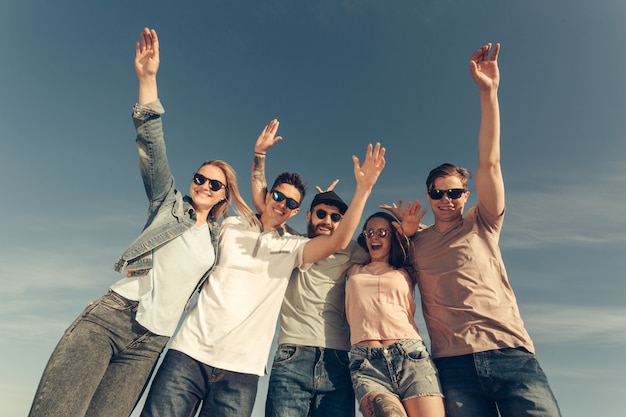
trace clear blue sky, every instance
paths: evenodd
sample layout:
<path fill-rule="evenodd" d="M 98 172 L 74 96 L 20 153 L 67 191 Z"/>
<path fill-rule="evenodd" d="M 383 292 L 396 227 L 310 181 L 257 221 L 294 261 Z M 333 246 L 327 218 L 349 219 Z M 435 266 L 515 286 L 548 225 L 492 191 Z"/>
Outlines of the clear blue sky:
<path fill-rule="evenodd" d="M 101 296 L 118 277 L 112 270 L 113 262 L 140 230 L 148 207 L 138 172 L 130 107 L 137 101 L 137 80 L 133 69 L 134 43 L 144 26 L 156 27 L 161 41 L 160 96 L 167 110 L 164 119 L 170 162 L 179 186 L 186 191 L 191 174 L 204 159 L 225 159 L 236 168 L 247 201 L 253 144 L 263 125 L 276 116 L 284 140 L 272 149 L 268 159 L 268 179 L 283 171 L 299 171 L 310 184 L 305 206 L 310 204 L 315 185 L 327 186 L 335 177 L 341 180 L 336 190 L 348 200 L 354 187 L 351 154 L 362 156 L 367 142 L 381 141 L 387 148 L 387 166 L 370 198 L 366 213 L 375 212 L 377 204 L 424 197 L 426 175 L 432 166 L 451 161 L 475 170 L 478 96 L 468 71 L 470 54 L 486 42 L 501 42 L 502 163 L 507 191 L 507 211 L 501 243 L 508 272 L 526 324 L 565 416 L 621 415 L 626 394 L 626 283 L 623 276 L 626 269 L 626 47 L 626 4 L 623 0 L 433 1 L 396 0 L 242 1 L 52 1 L 4 0 L 0 6 L 0 231 L 0 400 L 3 415 L 26 415 L 43 368 L 63 331 L 91 300 Z M 255 416 L 261 416 L 267 380 L 262 377 Z M 296 229 L 306 230 L 303 213 L 290 222 Z"/>

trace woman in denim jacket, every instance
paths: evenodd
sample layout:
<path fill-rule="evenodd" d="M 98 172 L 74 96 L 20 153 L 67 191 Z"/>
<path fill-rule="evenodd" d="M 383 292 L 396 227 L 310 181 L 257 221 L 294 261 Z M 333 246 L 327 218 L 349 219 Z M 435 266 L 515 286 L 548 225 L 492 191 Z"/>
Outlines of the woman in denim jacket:
<path fill-rule="evenodd" d="M 255 222 L 254 215 L 240 196 L 234 171 L 227 163 L 217 160 L 205 162 L 194 175 L 189 190 L 189 196 L 184 196 L 176 189 L 167 159 L 161 119 L 164 110 L 158 98 L 156 76 L 159 65 L 158 39 L 155 31 L 145 28 L 136 47 L 135 67 L 139 80 L 139 102 L 134 106 L 133 119 L 136 128 L 140 170 L 149 202 L 148 219 L 142 232 L 117 261 L 114 270 L 127 275 L 111 286 L 107 295 L 91 303 L 67 330 L 51 356 L 42 377 L 29 416 L 85 416 L 129 416 L 141 395 L 162 351 L 176 327 L 194 292 L 203 284 L 217 257 L 218 219 L 227 215 L 228 204 L 232 202 L 237 213 Z"/>

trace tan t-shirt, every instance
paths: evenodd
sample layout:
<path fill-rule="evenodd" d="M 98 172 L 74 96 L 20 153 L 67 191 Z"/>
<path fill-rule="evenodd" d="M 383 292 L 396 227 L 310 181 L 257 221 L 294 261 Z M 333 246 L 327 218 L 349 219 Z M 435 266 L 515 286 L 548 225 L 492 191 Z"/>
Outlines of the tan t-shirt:
<path fill-rule="evenodd" d="M 432 357 L 445 357 L 510 347 L 524 347 L 534 353 L 534 347 L 521 318 L 514 293 L 509 283 L 498 243 L 504 215 L 493 217 L 479 205 L 469 210 L 463 222 L 441 234 L 431 227 L 418 232 L 414 238 L 414 263 L 418 276 L 418 285 L 421 296 L 423 313 L 431 341 Z"/>

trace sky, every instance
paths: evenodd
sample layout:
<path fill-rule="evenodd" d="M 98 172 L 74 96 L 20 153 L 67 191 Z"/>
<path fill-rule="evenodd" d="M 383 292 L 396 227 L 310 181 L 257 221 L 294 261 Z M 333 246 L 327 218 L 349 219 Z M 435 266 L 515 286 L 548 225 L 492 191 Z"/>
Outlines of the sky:
<path fill-rule="evenodd" d="M 275 117 L 281 121 L 279 133 L 284 139 L 268 152 L 268 181 L 284 170 L 299 172 L 309 184 L 303 207 L 309 206 L 317 184 L 323 187 L 340 178 L 336 191 L 349 201 L 355 185 L 351 155 L 363 156 L 368 143 L 379 141 L 387 148 L 387 164 L 367 203 L 366 216 L 377 210 L 379 204 L 425 197 L 425 179 L 430 169 L 446 161 L 475 169 L 477 164 L 478 94 L 469 74 L 469 56 L 486 42 L 500 42 L 502 157 L 507 209 L 500 243 L 510 279 L 525 322 L 564 416 L 622 415 L 626 396 L 626 283 L 623 276 L 626 269 L 626 79 L 626 3 L 622 0 L 529 0 L 522 2 L 487 0 L 450 0 L 186 1 L 1 0 L 0 5 L 0 231 L 0 400 L 3 415 L 26 416 L 46 361 L 63 332 L 91 300 L 98 299 L 119 276 L 112 271 L 113 263 L 143 227 L 147 204 L 138 170 L 131 109 L 137 98 L 137 80 L 133 68 L 134 44 L 145 26 L 157 29 L 161 44 L 159 95 L 167 111 L 163 117 L 170 164 L 180 189 L 187 191 L 192 172 L 206 159 L 224 159 L 236 169 L 244 198 L 250 203 L 249 182 L 254 143 L 263 126 Z M 253 416 L 262 416 L 268 377 L 261 379 Z M 289 222 L 295 229 L 306 231 L 303 211 Z M 416 318 L 423 336 L 427 333 L 420 313 Z"/>

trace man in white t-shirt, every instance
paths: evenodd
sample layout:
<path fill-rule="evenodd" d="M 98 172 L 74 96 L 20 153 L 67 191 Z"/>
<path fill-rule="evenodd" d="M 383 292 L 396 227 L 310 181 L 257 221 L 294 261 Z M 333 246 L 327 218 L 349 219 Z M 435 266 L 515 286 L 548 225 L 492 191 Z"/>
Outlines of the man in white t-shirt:
<path fill-rule="evenodd" d="M 370 256 L 353 240 L 347 248 L 315 263 L 308 270 L 294 269 L 280 311 L 280 325 L 278 337 L 278 347 L 273 360 L 265 408 L 265 417 L 301 416 L 318 417 L 332 415 L 336 417 L 355 417 L 355 399 L 349 369 L 350 333 L 345 313 L 345 272 L 352 264 L 367 262 Z M 338 179 L 325 192 L 319 188 L 306 214 L 308 238 L 313 238 L 320 235 L 333 235 L 349 206 L 333 191 Z M 273 120 L 257 139 L 252 170 L 252 189 L 253 203 L 259 214 L 265 211 L 265 195 L 267 188 L 265 172 L 267 151 L 282 137 L 275 135 L 279 123 Z"/>
<path fill-rule="evenodd" d="M 145 417 L 194 415 L 202 402 L 201 416 L 250 417 L 255 400 L 259 376 L 264 375 L 278 315 L 291 272 L 295 267 L 305 271 L 311 264 L 347 247 L 358 225 L 367 199 L 385 164 L 385 149 L 378 145 L 369 144 L 362 166 L 357 157 L 353 156 L 354 172 L 357 185 L 351 203 L 335 233 L 310 239 L 290 233 L 285 227 L 287 220 L 297 214 L 306 190 L 298 174 L 282 173 L 265 196 L 266 209 L 259 218 L 259 225 L 250 225 L 238 217 L 230 217 L 222 222 L 217 263 L 200 293 L 197 304 L 185 319 L 158 371 L 141 415 Z"/>

